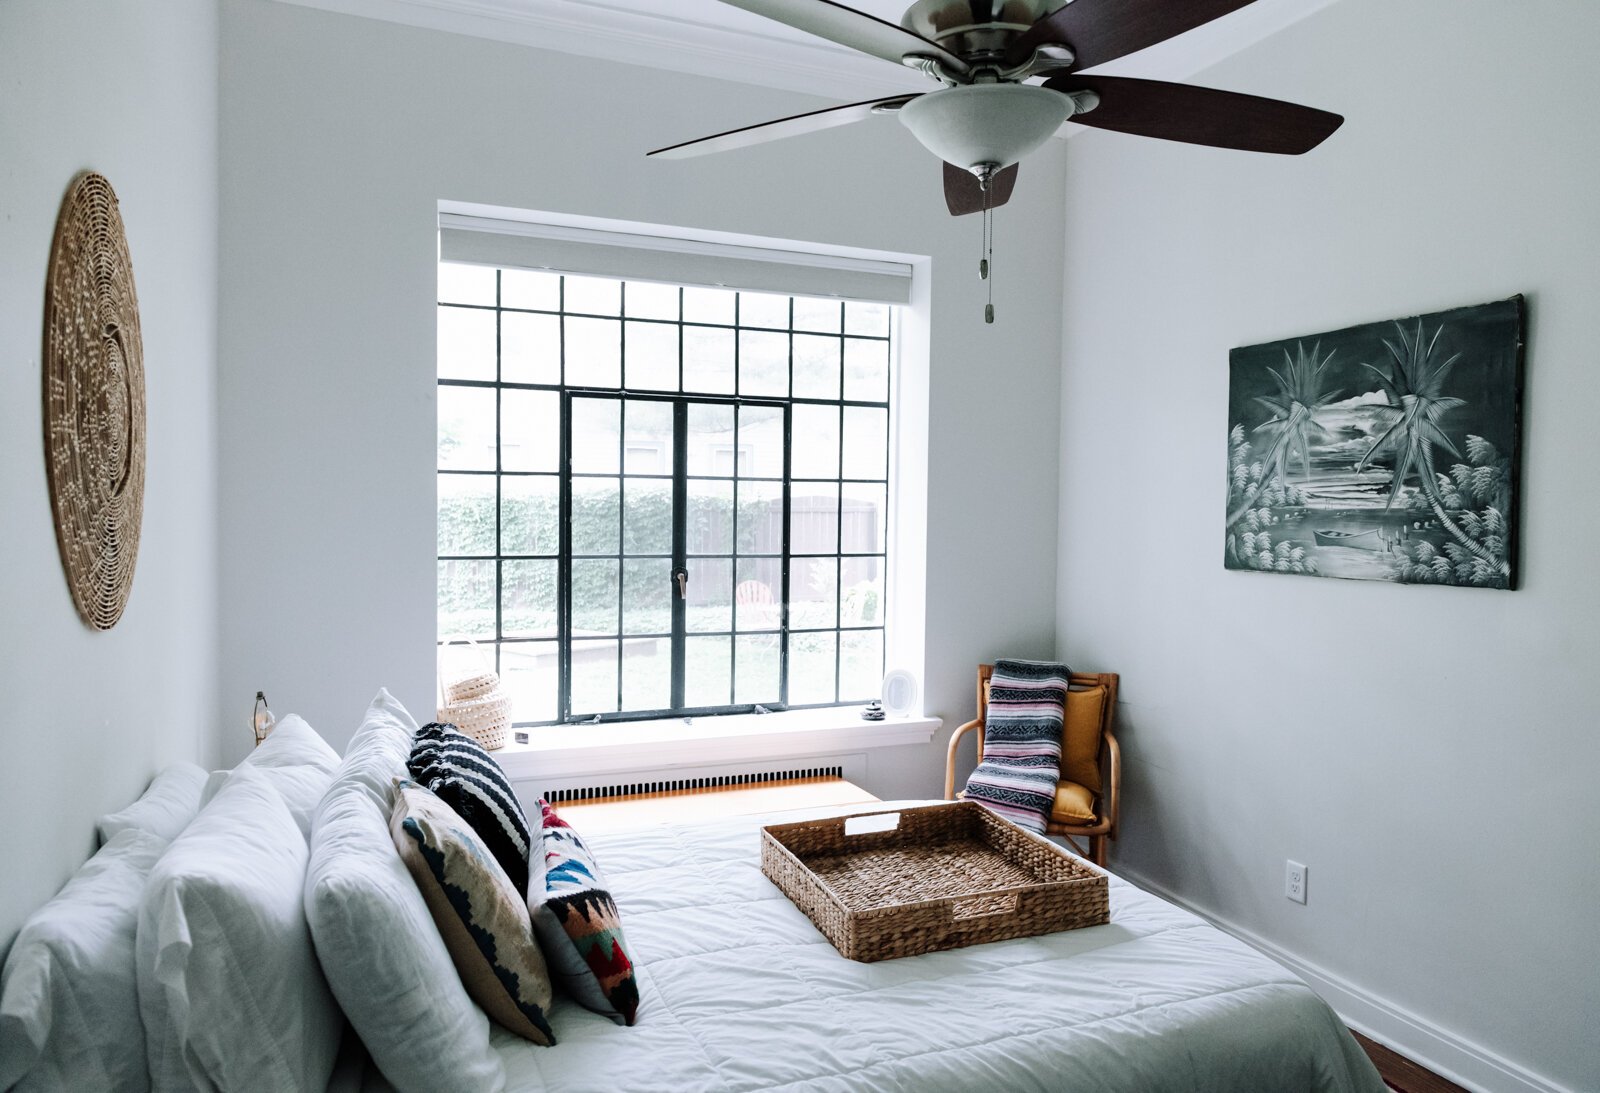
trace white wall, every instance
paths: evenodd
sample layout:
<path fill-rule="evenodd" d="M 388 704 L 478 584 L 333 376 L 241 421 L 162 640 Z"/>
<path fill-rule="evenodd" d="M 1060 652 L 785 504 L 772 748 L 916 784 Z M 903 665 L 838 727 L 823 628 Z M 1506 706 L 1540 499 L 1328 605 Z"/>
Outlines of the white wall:
<path fill-rule="evenodd" d="M 933 256 L 927 671 L 928 708 L 953 723 L 970 715 L 975 663 L 1000 653 L 1047 654 L 1053 646 L 1062 156 L 1058 145 L 1029 160 L 1015 200 L 998 215 L 998 323 L 983 325 L 976 221 L 944 214 L 938 166 L 890 119 L 699 161 L 647 163 L 644 151 L 681 139 L 826 105 L 805 97 L 251 0 L 228 0 L 223 11 L 221 376 L 224 708 L 230 710 L 263 686 L 278 708 L 302 711 L 334 744 L 343 744 L 374 689 L 385 684 L 420 715 L 432 704 L 434 611 L 434 331 L 436 202 L 445 199 L 907 252 Z M 937 794 L 942 778 L 942 738 L 893 764 L 874 764 L 874 788 L 885 795 Z"/>
<path fill-rule="evenodd" d="M 132 800 L 160 767 L 176 759 L 211 762 L 216 708 L 215 419 L 217 14 L 214 0 L 178 0 L 158 5 L 125 0 L 5 0 L 0 5 L 0 361 L 0 508 L 6 518 L 0 561 L 0 748 L 6 756 L 0 827 L 8 832 L 0 891 L 0 952 L 28 913 L 52 894 L 93 848 L 93 818 Z M 47 487 L 41 425 L 40 348 L 44 282 L 58 207 L 74 175 L 87 168 L 106 174 L 120 197 L 139 295 L 147 389 L 147 474 L 140 553 L 127 611 L 112 632 L 95 633 L 78 620 L 61 570 Z"/>
<path fill-rule="evenodd" d="M 1541 0 L 1509 10 L 1487 0 L 1345 0 L 1196 78 L 1196 82 L 1300 101 L 1347 114 L 1346 127 L 1306 158 L 1250 156 L 1093 132 L 1069 142 L 1058 629 L 1070 663 L 1123 672 L 1126 827 L 1112 862 L 1304 961 L 1361 1021 L 1421 1058 L 1487 1089 L 1600 1088 L 1600 931 L 1594 927 L 1600 896 L 1600 696 L 1592 671 L 1600 650 L 1593 418 L 1600 390 L 1592 316 L 1600 300 L 1598 77 L 1590 52 L 1600 37 L 1600 5 Z M 1514 593 L 1224 572 L 1221 556 L 1229 348 L 1505 297 L 1529 295 L 1522 588 Z M 1310 864 L 1308 906 L 1283 898 L 1284 860 Z"/>

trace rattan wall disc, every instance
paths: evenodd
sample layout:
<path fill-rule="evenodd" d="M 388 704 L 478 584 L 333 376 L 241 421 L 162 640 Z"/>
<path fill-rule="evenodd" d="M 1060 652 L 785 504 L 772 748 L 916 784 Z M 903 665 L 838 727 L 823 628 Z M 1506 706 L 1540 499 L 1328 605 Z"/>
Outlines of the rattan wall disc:
<path fill-rule="evenodd" d="M 130 258 L 116 195 L 107 179 L 93 172 L 77 176 L 64 199 L 57 223 L 46 286 L 43 349 L 44 441 L 57 539 L 69 588 L 82 619 L 97 629 L 110 629 L 120 619 L 131 589 L 140 537 L 145 461 L 145 394 L 138 306 Z"/>

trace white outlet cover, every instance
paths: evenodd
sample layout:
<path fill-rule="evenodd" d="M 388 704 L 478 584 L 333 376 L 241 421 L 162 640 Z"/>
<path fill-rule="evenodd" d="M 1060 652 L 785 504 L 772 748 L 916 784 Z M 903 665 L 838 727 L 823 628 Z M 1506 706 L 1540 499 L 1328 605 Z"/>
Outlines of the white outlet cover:
<path fill-rule="evenodd" d="M 1302 904 L 1307 904 L 1307 895 L 1308 867 L 1301 863 L 1289 859 L 1286 863 L 1285 882 L 1285 896 L 1292 901 Z"/>

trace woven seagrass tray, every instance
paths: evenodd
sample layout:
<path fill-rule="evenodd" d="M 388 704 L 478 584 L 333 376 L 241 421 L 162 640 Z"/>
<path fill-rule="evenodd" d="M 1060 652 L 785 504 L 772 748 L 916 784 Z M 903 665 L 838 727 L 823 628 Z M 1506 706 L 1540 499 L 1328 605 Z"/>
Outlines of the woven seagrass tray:
<path fill-rule="evenodd" d="M 762 870 L 847 959 L 869 962 L 1105 923 L 1109 919 L 1107 875 L 1045 839 L 1019 829 L 974 802 L 961 802 L 769 826 L 762 828 Z"/>

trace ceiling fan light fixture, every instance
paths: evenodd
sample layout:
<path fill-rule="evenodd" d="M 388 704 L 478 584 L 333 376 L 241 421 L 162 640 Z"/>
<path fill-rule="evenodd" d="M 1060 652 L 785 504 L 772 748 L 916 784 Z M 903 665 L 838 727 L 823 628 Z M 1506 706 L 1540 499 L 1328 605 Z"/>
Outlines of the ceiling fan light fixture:
<path fill-rule="evenodd" d="M 987 165 L 992 172 L 1014 164 L 1044 143 L 1074 112 L 1074 101 L 1065 94 L 1036 85 L 992 83 L 958 86 L 927 93 L 909 101 L 899 111 L 899 119 L 926 148 L 945 162 L 970 170 Z"/>

